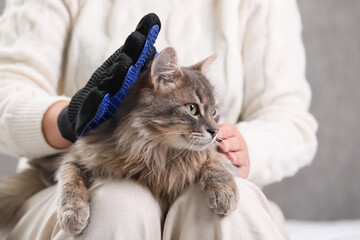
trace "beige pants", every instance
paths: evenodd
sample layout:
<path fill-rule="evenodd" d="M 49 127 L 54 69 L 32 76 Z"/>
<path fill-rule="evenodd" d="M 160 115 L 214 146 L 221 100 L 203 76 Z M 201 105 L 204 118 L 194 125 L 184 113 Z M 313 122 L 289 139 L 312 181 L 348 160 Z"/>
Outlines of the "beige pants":
<path fill-rule="evenodd" d="M 19 221 L 9 236 L 8 240 L 49 240 L 78 239 L 101 240 L 124 239 L 129 240 L 134 239 L 143 240 L 148 239 L 181 240 L 222 239 L 242 239 L 246 240 L 259 239 L 286 239 L 282 214 L 280 210 L 272 206 L 263 194 L 260 189 L 248 181 L 241 179 L 236 179 L 240 196 L 237 209 L 230 216 L 220 216 L 212 212 L 207 205 L 205 194 L 195 186 L 186 191 L 172 206 L 166 217 L 163 230 L 161 228 L 162 213 L 158 203 L 153 197 L 149 190 L 132 181 L 109 182 L 104 180 L 99 180 L 90 188 L 91 210 L 90 223 L 81 236 L 74 237 L 61 230 L 57 221 L 56 210 L 56 200 L 55 187 L 48 188 L 35 195 L 25 203 L 18 213 Z"/>

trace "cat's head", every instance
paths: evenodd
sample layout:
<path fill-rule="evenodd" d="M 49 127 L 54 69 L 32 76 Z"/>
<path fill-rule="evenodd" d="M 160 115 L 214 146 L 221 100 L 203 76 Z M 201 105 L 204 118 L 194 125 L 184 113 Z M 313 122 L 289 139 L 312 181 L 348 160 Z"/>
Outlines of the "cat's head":
<path fill-rule="evenodd" d="M 140 89 L 136 95 L 137 104 L 129 116 L 131 121 L 131 127 L 136 129 L 144 138 L 163 144 L 167 144 L 172 148 L 199 150 L 205 149 L 214 139 L 218 131 L 218 127 L 217 122 L 219 118 L 213 87 L 205 76 L 206 72 L 215 58 L 215 55 L 189 67 L 178 67 L 176 51 L 172 48 L 166 48 L 155 57 L 148 71 L 138 81 L 137 87 Z"/>

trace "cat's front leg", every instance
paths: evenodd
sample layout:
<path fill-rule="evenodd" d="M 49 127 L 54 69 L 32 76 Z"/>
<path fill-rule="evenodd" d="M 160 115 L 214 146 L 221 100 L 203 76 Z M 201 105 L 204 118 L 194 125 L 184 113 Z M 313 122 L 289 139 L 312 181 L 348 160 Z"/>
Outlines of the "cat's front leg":
<path fill-rule="evenodd" d="M 82 233 L 82 232 L 88 224 L 89 216 L 90 216 L 89 203 L 87 186 L 88 184 L 88 179 L 81 166 L 74 162 L 66 162 L 61 165 L 57 174 L 58 184 L 57 200 L 58 206 L 57 208 L 58 212 L 58 219 L 60 223 L 61 228 L 65 231 L 75 235 Z"/>
<path fill-rule="evenodd" d="M 227 215 L 231 213 L 235 209 L 237 204 L 238 194 L 237 186 L 234 179 L 235 175 L 236 175 L 234 171 L 230 161 L 226 159 L 224 155 L 218 153 L 206 160 L 203 165 L 200 174 L 200 180 L 199 182 L 202 189 L 204 191 L 208 194 L 208 204 L 210 208 L 214 210 L 215 213 L 223 215 Z"/>

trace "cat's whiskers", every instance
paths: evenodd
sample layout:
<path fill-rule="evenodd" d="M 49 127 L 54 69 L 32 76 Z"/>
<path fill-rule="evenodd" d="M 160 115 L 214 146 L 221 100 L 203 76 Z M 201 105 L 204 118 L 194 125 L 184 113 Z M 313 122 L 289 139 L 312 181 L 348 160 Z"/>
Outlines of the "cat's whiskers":
<path fill-rule="evenodd" d="M 191 153 L 193 145 L 194 146 L 192 142 L 192 141 L 191 139 L 190 144 L 191 144 L 189 148 L 186 149 L 188 150 L 184 152 L 181 157 L 182 161 L 183 159 L 185 162 Z M 182 168 L 180 168 L 183 175 L 186 175 L 186 169 Z M 186 158 L 184 159 L 185 154 L 187 154 Z M 180 165 L 183 166 L 185 165 Z"/>
<path fill-rule="evenodd" d="M 148 139 L 148 142 L 152 142 L 151 141 L 162 136 L 169 135 L 175 135 L 188 134 L 185 132 L 165 132 L 167 133 L 160 134 Z M 158 170 L 158 168 L 154 165 L 153 164 L 150 170 L 146 175 L 146 177 L 151 174 L 158 176 L 158 173 L 154 170 Z M 173 159 L 171 159 L 163 164 L 162 164 L 155 159 L 156 163 L 157 166 L 161 169 L 169 162 L 172 160 Z M 186 146 L 186 148 L 184 150 L 177 154 L 174 158 L 178 155 L 182 153 L 182 152 L 186 153 L 187 148 L 191 142 Z"/>
<path fill-rule="evenodd" d="M 167 165 L 169 163 L 178 156 L 185 151 L 188 150 L 188 146 L 192 144 L 192 139 L 186 146 L 183 150 L 182 150 L 169 160 L 164 163 L 163 165 Z"/>
<path fill-rule="evenodd" d="M 217 133 L 213 138 L 211 142 L 212 143 L 214 143 L 218 145 L 221 143 L 218 141 L 217 142 L 218 135 Z"/>
<path fill-rule="evenodd" d="M 192 148 L 194 145 L 193 146 L 193 141 L 192 139 L 189 143 L 192 145 L 188 146 L 190 147 L 186 149 L 188 150 L 184 152 L 181 157 L 182 159 L 185 155 L 186 154 L 187 154 L 187 158 L 188 157 L 192 150 Z"/>
<path fill-rule="evenodd" d="M 187 160 L 190 154 L 193 149 L 192 149 L 194 145 L 192 143 L 190 146 L 190 148 L 186 157 Z M 189 142 L 191 143 L 191 141 Z"/>

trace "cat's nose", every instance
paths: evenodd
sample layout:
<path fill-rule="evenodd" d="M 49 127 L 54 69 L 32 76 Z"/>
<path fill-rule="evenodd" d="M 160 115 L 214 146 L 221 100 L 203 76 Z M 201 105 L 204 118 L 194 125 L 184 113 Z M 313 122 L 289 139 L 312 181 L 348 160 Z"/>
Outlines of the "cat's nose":
<path fill-rule="evenodd" d="M 215 137 L 219 130 L 218 128 L 210 128 L 206 130 L 213 136 L 214 137 Z"/>

